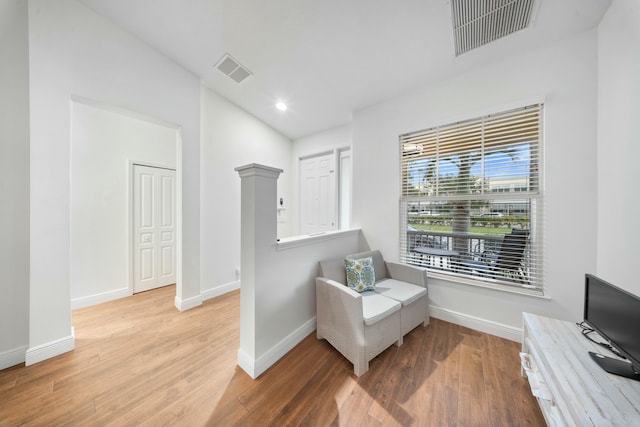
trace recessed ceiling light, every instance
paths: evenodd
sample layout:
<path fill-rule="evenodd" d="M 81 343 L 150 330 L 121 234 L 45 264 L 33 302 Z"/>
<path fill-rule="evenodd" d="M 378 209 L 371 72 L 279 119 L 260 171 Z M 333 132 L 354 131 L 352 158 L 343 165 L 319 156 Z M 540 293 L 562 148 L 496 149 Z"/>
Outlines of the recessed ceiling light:
<path fill-rule="evenodd" d="M 287 106 L 284 102 L 280 101 L 281 102 L 277 102 L 275 105 L 276 108 L 281 111 L 286 111 L 288 107 Z"/>

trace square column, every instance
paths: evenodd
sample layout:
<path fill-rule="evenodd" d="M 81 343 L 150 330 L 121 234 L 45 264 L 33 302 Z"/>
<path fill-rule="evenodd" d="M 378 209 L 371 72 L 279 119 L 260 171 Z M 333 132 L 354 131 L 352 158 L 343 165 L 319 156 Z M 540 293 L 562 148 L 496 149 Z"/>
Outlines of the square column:
<path fill-rule="evenodd" d="M 238 365 L 255 379 L 255 363 L 259 349 L 259 326 L 256 322 L 257 301 L 266 290 L 257 288 L 256 282 L 269 264 L 269 253 L 273 251 L 277 241 L 277 179 L 284 170 L 257 164 L 251 164 L 235 168 L 241 179 L 241 285 L 240 308 L 240 347 L 238 351 Z"/>

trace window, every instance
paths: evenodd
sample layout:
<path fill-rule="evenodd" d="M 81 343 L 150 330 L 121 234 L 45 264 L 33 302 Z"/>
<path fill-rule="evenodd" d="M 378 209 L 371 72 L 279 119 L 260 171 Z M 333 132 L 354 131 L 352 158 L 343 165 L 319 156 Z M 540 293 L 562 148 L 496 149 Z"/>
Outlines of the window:
<path fill-rule="evenodd" d="M 542 103 L 469 120 L 400 136 L 401 180 L 401 261 L 422 266 L 433 272 L 474 280 L 481 283 L 532 289 L 537 293 L 542 293 L 542 198 L 541 187 Z"/>

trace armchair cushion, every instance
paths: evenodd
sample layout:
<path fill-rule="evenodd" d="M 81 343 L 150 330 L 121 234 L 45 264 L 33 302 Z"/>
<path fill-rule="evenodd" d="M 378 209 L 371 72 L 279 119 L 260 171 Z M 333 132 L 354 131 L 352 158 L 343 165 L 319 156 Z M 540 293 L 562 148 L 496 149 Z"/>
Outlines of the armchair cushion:
<path fill-rule="evenodd" d="M 363 318 L 365 325 L 369 326 L 373 325 L 381 320 L 386 318 L 393 313 L 401 309 L 401 303 L 373 292 L 367 292 L 362 294 L 362 300 Z"/>
<path fill-rule="evenodd" d="M 347 286 L 352 289 L 356 290 L 358 292 L 371 291 L 375 289 L 375 270 L 374 270 L 372 258 L 370 256 L 362 259 L 345 259 Z"/>
<path fill-rule="evenodd" d="M 422 297 L 427 295 L 427 289 L 425 288 L 401 281 L 393 279 L 385 279 L 377 283 L 376 288 L 376 293 L 392 299 L 401 303 L 403 307 L 408 305 Z"/>

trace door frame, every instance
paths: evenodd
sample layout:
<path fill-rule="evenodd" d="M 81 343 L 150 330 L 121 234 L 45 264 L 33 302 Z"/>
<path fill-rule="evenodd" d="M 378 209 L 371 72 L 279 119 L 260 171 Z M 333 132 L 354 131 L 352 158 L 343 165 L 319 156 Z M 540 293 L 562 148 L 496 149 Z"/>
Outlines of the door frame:
<path fill-rule="evenodd" d="M 348 229 L 351 225 L 351 217 L 353 202 L 352 198 L 353 192 L 353 177 L 352 173 L 353 169 L 353 155 L 351 146 L 341 147 L 336 149 L 336 167 L 335 167 L 337 176 L 336 179 L 337 192 L 336 197 L 337 221 L 339 229 Z M 345 196 L 342 192 L 342 184 L 344 177 L 344 172 L 342 168 L 342 158 L 349 158 L 349 181 L 348 206 L 349 210 L 347 214 L 348 218 L 343 222 L 343 211 L 345 207 L 342 202 Z"/>
<path fill-rule="evenodd" d="M 127 256 L 128 264 L 128 293 L 130 296 L 134 294 L 134 240 L 135 233 L 134 226 L 134 165 L 171 170 L 175 171 L 176 177 L 175 200 L 176 240 L 176 254 L 175 259 L 176 279 L 176 294 L 179 283 L 181 283 L 182 259 L 182 189 L 179 183 L 181 181 L 178 167 L 164 164 L 143 161 L 129 160 L 128 169 L 128 204 L 127 208 L 128 226 L 128 243 L 127 248 L 128 252 Z"/>

